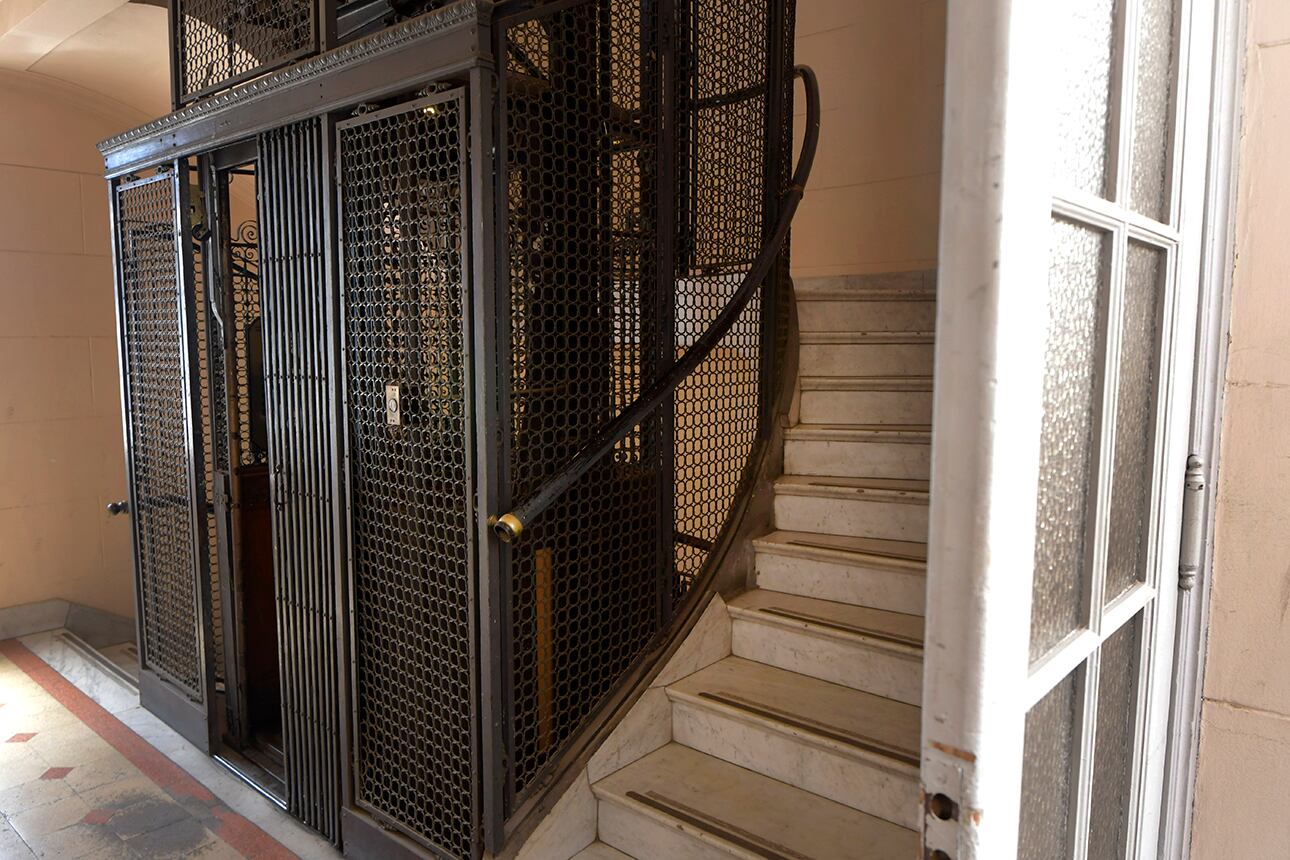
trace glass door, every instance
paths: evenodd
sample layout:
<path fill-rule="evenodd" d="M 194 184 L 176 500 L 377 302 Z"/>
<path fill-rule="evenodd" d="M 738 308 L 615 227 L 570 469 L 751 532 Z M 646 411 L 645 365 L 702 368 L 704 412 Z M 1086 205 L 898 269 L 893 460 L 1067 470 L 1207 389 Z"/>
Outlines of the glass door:
<path fill-rule="evenodd" d="M 970 3 L 992 9 L 983 28 L 979 9 L 951 8 L 937 385 L 924 725 L 924 782 L 929 798 L 925 838 L 932 857 L 1106 858 L 1155 857 L 1164 755 L 1198 280 L 1198 249 L 1213 5 L 1209 0 L 1069 0 L 1050 4 Z M 975 76 L 991 91 L 968 91 L 965 79 Z"/>

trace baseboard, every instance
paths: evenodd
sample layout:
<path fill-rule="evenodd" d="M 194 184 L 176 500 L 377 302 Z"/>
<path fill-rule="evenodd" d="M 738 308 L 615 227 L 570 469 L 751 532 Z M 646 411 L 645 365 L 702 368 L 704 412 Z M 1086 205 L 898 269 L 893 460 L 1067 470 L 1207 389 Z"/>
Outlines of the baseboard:
<path fill-rule="evenodd" d="M 120 643 L 134 641 L 136 637 L 136 625 L 134 619 L 62 599 L 53 599 L 14 606 L 0 608 L 0 640 L 9 639 L 64 628 L 70 630 L 92 647 L 101 648 Z"/>
<path fill-rule="evenodd" d="M 50 630 L 63 628 L 66 624 L 70 606 L 68 601 L 60 599 L 52 599 L 22 605 L 0 608 L 0 640 L 10 639 Z"/>

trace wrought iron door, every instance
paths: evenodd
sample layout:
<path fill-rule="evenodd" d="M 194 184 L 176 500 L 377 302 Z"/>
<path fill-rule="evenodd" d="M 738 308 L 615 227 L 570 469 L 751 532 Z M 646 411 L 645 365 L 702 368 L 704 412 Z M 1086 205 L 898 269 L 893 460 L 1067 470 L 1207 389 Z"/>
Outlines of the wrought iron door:
<path fill-rule="evenodd" d="M 205 655 L 210 625 L 205 521 L 197 512 L 205 510 L 200 447 L 195 441 L 195 317 L 188 286 L 191 282 L 192 253 L 188 243 L 188 170 L 184 161 L 144 179 L 117 182 L 114 197 L 116 236 L 118 306 L 125 427 L 136 567 L 142 702 L 200 747 L 209 748 L 207 705 L 210 681 Z"/>
<path fill-rule="evenodd" d="M 331 280 L 327 275 L 329 255 L 325 227 L 326 198 L 322 120 L 314 119 L 265 133 L 259 138 L 260 273 L 269 458 L 273 512 L 275 593 L 277 605 L 287 803 L 290 812 L 328 837 L 337 838 L 340 801 L 339 690 L 336 662 L 336 554 L 338 545 L 333 492 L 336 475 L 336 447 Z"/>
<path fill-rule="evenodd" d="M 473 467 L 468 446 L 472 427 L 466 275 L 468 157 L 464 92 L 455 90 L 356 118 L 338 125 L 338 168 L 349 504 L 352 726 L 355 804 L 382 822 L 443 853 L 474 856 L 478 821 L 477 710 Z"/>

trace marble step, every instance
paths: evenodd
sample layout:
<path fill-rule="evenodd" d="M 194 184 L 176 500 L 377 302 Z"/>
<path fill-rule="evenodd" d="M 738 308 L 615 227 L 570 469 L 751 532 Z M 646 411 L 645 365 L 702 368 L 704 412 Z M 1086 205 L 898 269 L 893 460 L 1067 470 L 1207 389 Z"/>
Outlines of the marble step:
<path fill-rule="evenodd" d="M 789 531 L 776 531 L 753 541 L 758 586 L 767 590 L 836 602 L 855 604 L 906 614 L 923 615 L 925 610 L 925 592 L 926 544 Z"/>
<path fill-rule="evenodd" d="M 666 689 L 673 704 L 673 739 L 680 744 L 909 828 L 920 826 L 919 781 L 920 712 L 917 707 L 732 656 L 686 678 Z"/>
<path fill-rule="evenodd" d="M 633 860 L 633 858 L 602 842 L 595 842 L 574 856 L 571 860 Z"/>
<path fill-rule="evenodd" d="M 930 472 L 931 429 L 928 425 L 872 424 L 868 425 L 830 424 L 800 424 L 787 429 L 785 444 L 785 471 L 792 474 L 819 476 L 859 477 L 866 476 L 914 479 L 928 479 Z"/>
<path fill-rule="evenodd" d="M 857 331 L 844 332 L 802 332 L 800 339 L 800 373 L 804 376 L 930 376 L 933 371 L 934 335 L 930 332 Z"/>
<path fill-rule="evenodd" d="M 727 604 L 732 621 L 732 647 L 733 655 L 913 705 L 922 704 L 923 617 L 816 599 L 758 588 L 744 593 Z"/>
<path fill-rule="evenodd" d="M 795 284 L 799 325 L 801 332 L 910 331 L 933 331 L 935 327 L 936 272 L 931 271 L 886 274 L 796 279 Z"/>
<path fill-rule="evenodd" d="M 599 802 L 599 838 L 640 860 L 766 860 L 772 858 L 823 860 L 889 860 L 916 856 L 919 836 L 914 831 L 673 742 L 591 786 Z"/>
<path fill-rule="evenodd" d="M 869 477 L 857 478 L 784 475 L 775 481 L 774 515 L 776 527 L 782 530 L 917 542 L 924 542 L 928 534 L 928 481 Z"/>
<path fill-rule="evenodd" d="M 801 422 L 805 424 L 868 424 L 930 425 L 932 416 L 932 378 L 928 376 L 801 376 Z"/>

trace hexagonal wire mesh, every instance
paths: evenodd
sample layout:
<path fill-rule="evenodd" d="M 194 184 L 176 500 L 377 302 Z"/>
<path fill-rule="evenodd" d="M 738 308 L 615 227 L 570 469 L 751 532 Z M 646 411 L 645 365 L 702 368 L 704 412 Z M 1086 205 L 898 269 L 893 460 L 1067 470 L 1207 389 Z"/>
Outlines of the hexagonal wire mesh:
<path fill-rule="evenodd" d="M 788 167 L 768 164 L 768 153 L 791 133 L 788 111 L 769 129 L 771 52 L 776 27 L 789 39 L 778 74 L 791 68 L 790 8 L 773 0 L 683 0 L 655 5 L 626 0 L 555 3 L 507 21 L 502 33 L 506 228 L 510 289 L 510 494 L 521 501 L 571 460 L 583 442 L 618 413 L 709 326 L 750 268 L 770 227 L 766 198 L 783 190 Z M 512 806 L 663 627 L 705 563 L 727 523 L 760 428 L 764 315 L 756 297 L 724 340 L 667 403 L 531 523 L 511 552 L 510 601 Z M 676 62 L 675 91 L 665 94 L 661 60 L 670 54 Z M 673 43 L 660 41 L 661 13 L 674 8 Z"/>
<path fill-rule="evenodd" d="M 117 185 L 119 284 L 124 339 L 127 416 L 132 454 L 133 508 L 143 632 L 141 666 L 163 676 L 195 700 L 202 700 L 202 672 L 199 636 L 193 501 L 191 496 L 188 427 L 185 405 L 190 394 L 184 365 L 185 339 L 177 261 L 181 258 L 176 229 L 176 179 L 163 172 L 150 178 Z"/>
<path fill-rule="evenodd" d="M 338 150 L 350 493 L 355 792 L 356 802 L 385 822 L 455 856 L 469 856 L 478 818 L 475 777 L 474 574 L 468 440 L 464 248 L 466 159 L 463 97 L 459 93 L 436 96 L 338 125 Z M 387 386 L 396 386 L 397 412 L 387 412 Z"/>
<path fill-rule="evenodd" d="M 316 50 L 317 42 L 315 17 L 318 4 L 312 0 L 177 0 L 175 14 L 178 22 L 175 67 L 178 71 L 181 104 L 228 87 Z"/>

